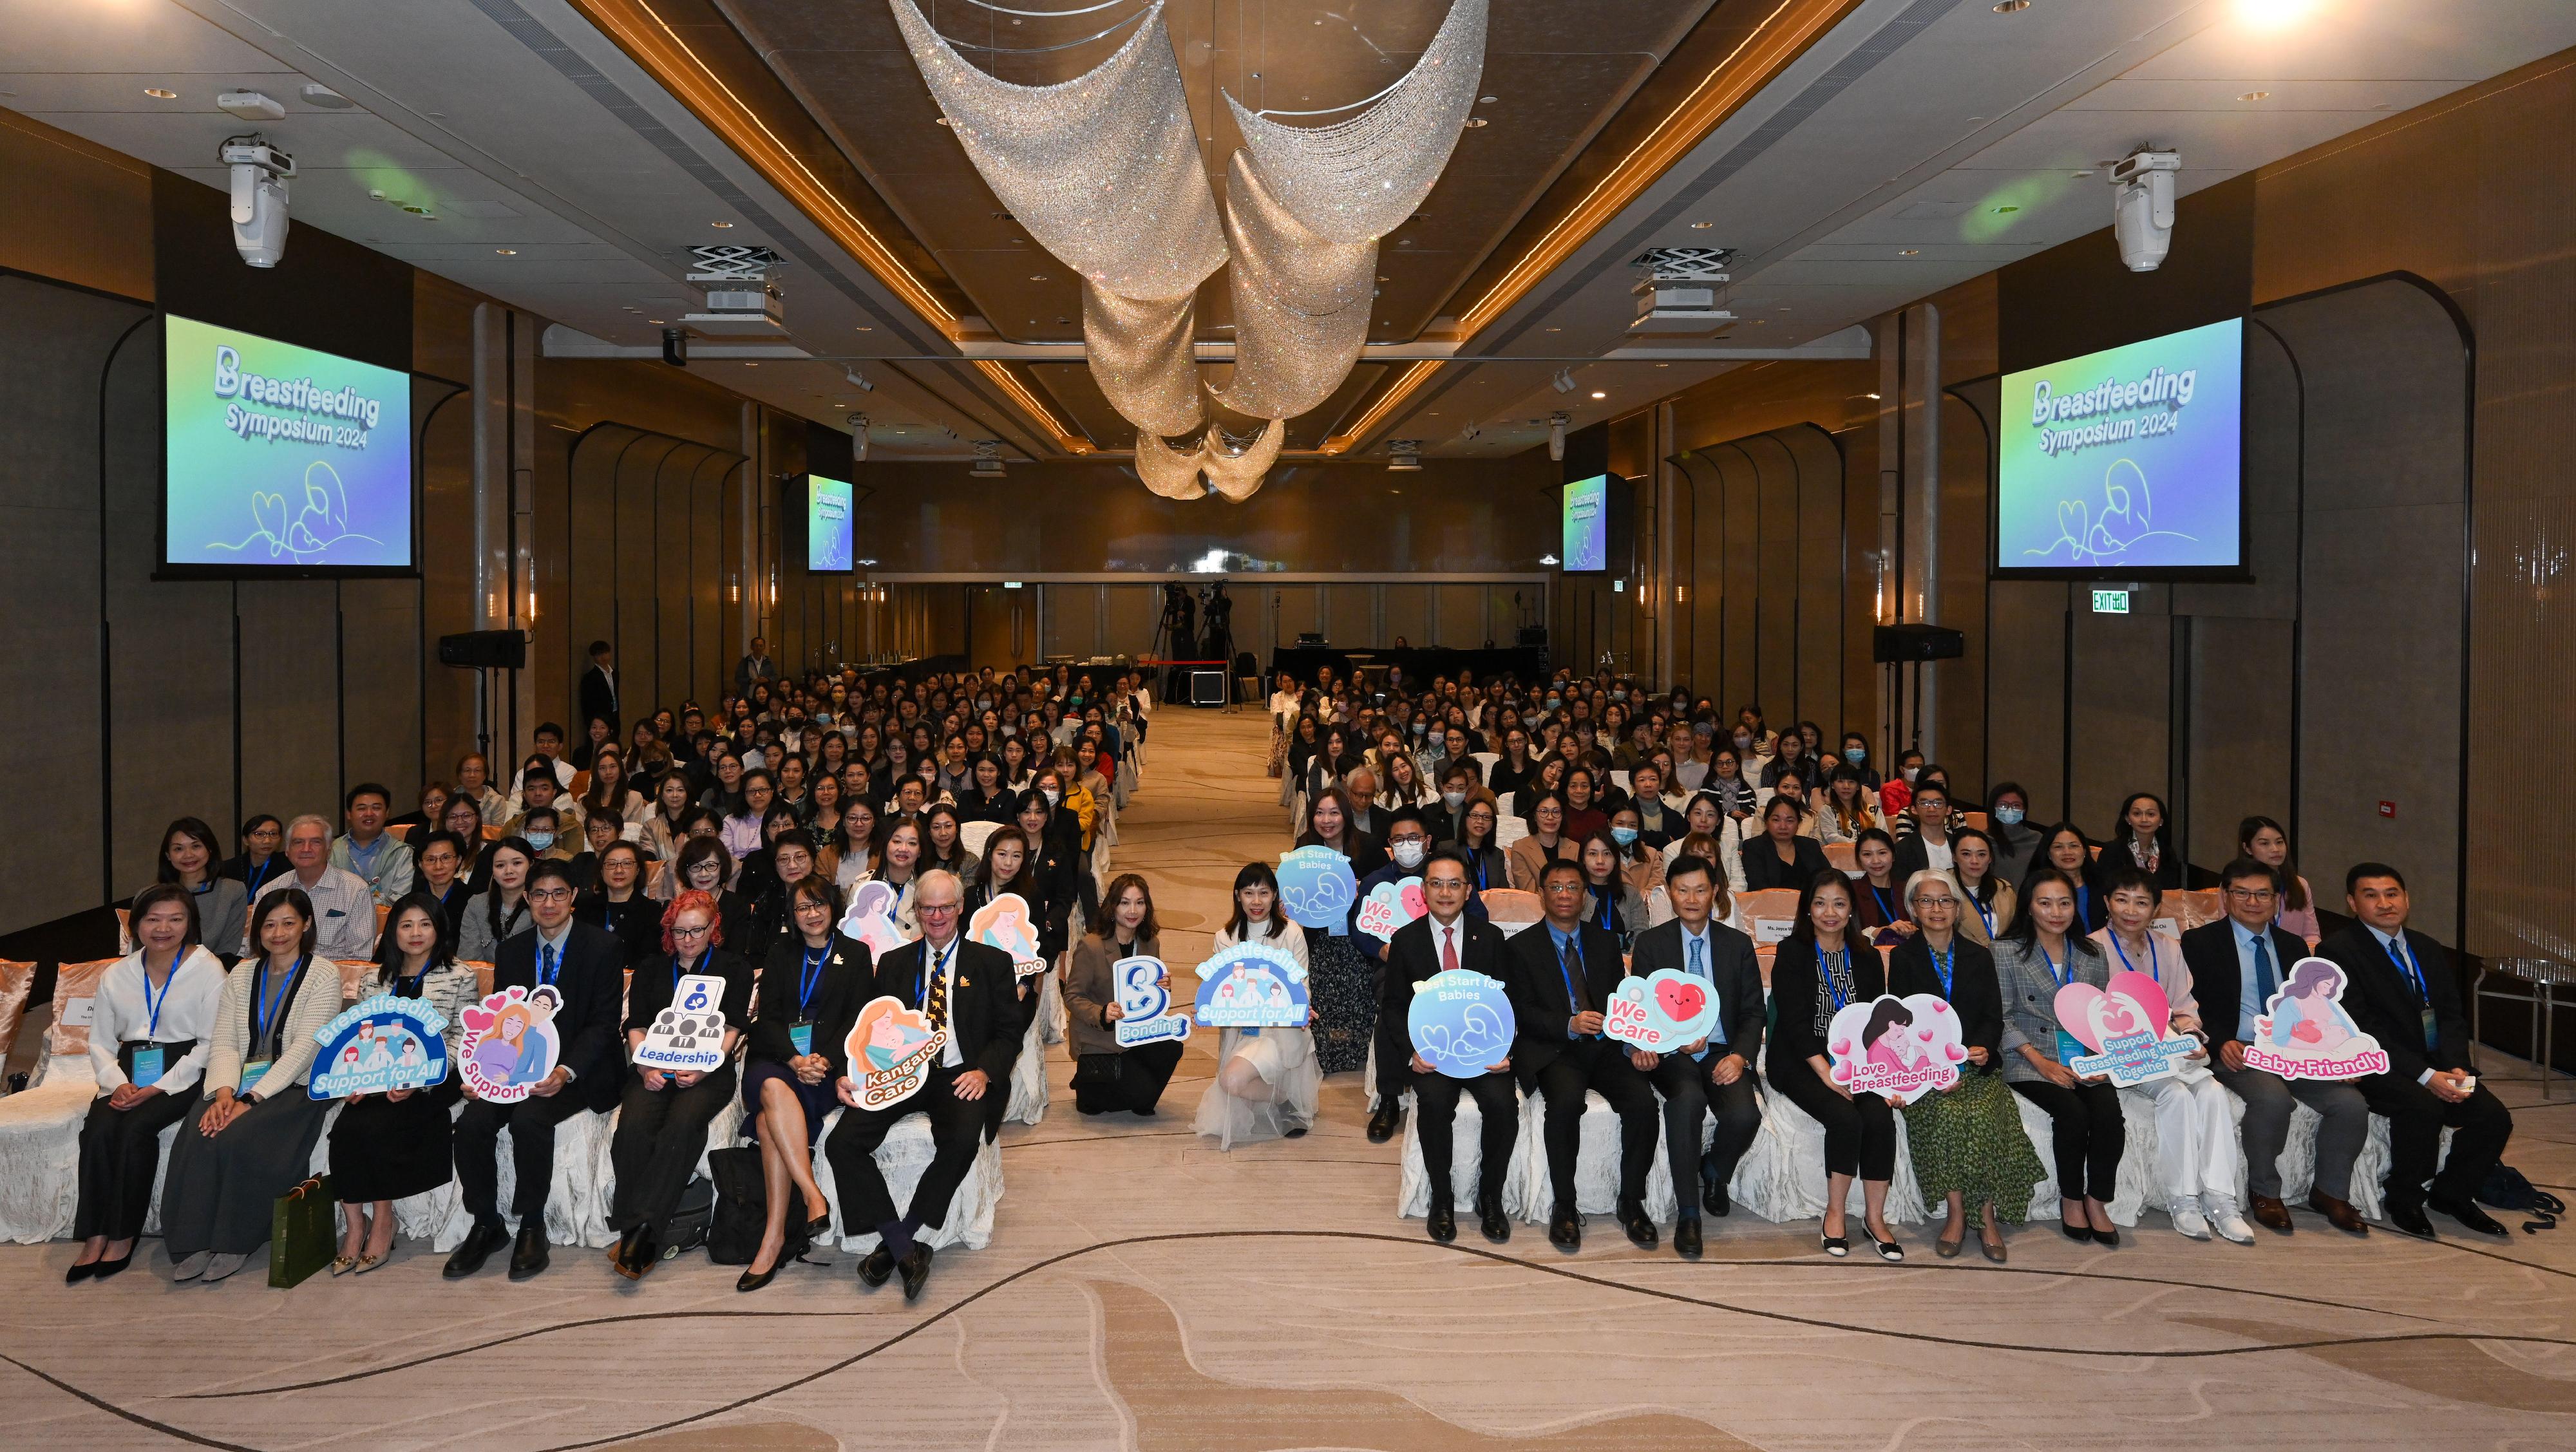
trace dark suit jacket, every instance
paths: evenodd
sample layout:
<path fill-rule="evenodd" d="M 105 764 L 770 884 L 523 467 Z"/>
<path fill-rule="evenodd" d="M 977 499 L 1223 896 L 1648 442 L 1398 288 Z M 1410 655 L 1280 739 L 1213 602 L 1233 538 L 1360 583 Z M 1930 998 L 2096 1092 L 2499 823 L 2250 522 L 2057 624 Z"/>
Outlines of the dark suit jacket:
<path fill-rule="evenodd" d="M 1739 855 L 1748 891 L 1786 888 L 1801 891 L 1819 875 L 1833 868 L 1814 839 L 1801 836 L 1793 839 L 1794 865 L 1785 865 L 1780 862 L 1767 834 L 1759 834 L 1745 840 Z"/>
<path fill-rule="evenodd" d="M 1434 920 L 1427 914 L 1398 930 L 1388 944 L 1386 962 L 1379 972 L 1379 1013 L 1401 1024 L 1408 1014 L 1415 984 L 1442 971 Z M 1477 910 L 1471 898 L 1469 910 L 1460 914 L 1459 965 L 1465 970 L 1508 983 L 1507 938 Z"/>
<path fill-rule="evenodd" d="M 630 969 L 660 955 L 661 920 L 668 903 L 648 896 L 639 889 L 623 905 L 610 903 L 604 892 L 595 888 L 582 893 L 575 905 L 576 920 L 611 931 L 626 947 L 626 964 Z"/>
<path fill-rule="evenodd" d="M 1506 987 L 1517 1020 L 1513 1064 L 1525 1087 L 1570 1044 L 1567 1027 L 1573 1011 L 1548 922 L 1543 920 L 1508 939 Z M 1600 1011 L 1626 974 L 1616 939 L 1603 929 L 1586 922 L 1578 927 L 1577 941 L 1590 1011 Z"/>
<path fill-rule="evenodd" d="M 624 1066 L 623 1001 L 626 986 L 624 945 L 604 929 L 576 921 L 569 925 L 555 987 L 562 997 L 553 1022 L 560 1047 L 558 1064 L 570 1068 L 575 1081 L 563 1091 L 577 1096 L 592 1109 L 603 1113 L 617 1105 L 624 1078 L 615 1071 Z M 532 990 L 537 986 L 538 931 L 529 929 L 504 940 L 495 954 L 493 983 L 495 992 L 513 985 Z"/>
<path fill-rule="evenodd" d="M 1803 1059 L 1827 1054 L 1824 1039 L 1815 1029 L 1814 1014 L 1818 999 L 1825 991 L 1819 980 L 1816 948 L 1813 937 L 1801 934 L 1781 942 L 1775 953 L 1771 982 L 1775 1020 L 1771 1040 L 1772 1063 L 1779 1063 L 1784 1054 Z M 1858 1001 L 1870 1001 L 1887 991 L 1885 971 L 1878 950 L 1848 933 L 1850 969 Z"/>
<path fill-rule="evenodd" d="M 1724 1052 L 1741 1056 L 1749 1066 L 1755 1061 L 1765 1032 L 1764 991 L 1754 944 L 1747 934 L 1712 919 L 1708 930 L 1711 973 L 1720 1004 L 1720 1022 L 1725 1032 Z M 1630 972 L 1642 978 L 1664 969 L 1685 973 L 1686 950 L 1683 927 L 1678 918 L 1642 931 L 1634 940 Z M 1713 1033 L 1709 1048 L 1716 1052 L 1719 1043 Z"/>
<path fill-rule="evenodd" d="M 616 694 L 610 677 L 594 665 L 585 671 L 579 683 L 580 722 L 576 730 L 576 735 L 586 735 L 587 722 L 594 718 L 607 720 L 613 736 L 620 723 Z"/>
<path fill-rule="evenodd" d="M 2237 1039 L 2237 1019 L 2243 987 L 2243 969 L 2231 920 L 2223 919 L 2184 932 L 2179 939 L 2204 1030 L 2212 1046 Z M 2305 942 L 2274 924 L 2268 931 L 2277 982 L 2286 982 L 2293 964 L 2309 955 Z"/>
<path fill-rule="evenodd" d="M 786 1063 L 796 1054 L 789 1029 L 801 1019 L 815 1024 L 812 1049 L 830 1063 L 828 1082 L 847 1073 L 845 1038 L 860 1009 L 875 993 L 874 957 L 865 945 L 835 933 L 811 1000 L 800 1017 L 798 1000 L 806 951 L 801 940 L 774 945 L 760 975 L 756 1011 L 748 1037 L 747 1062 Z"/>
<path fill-rule="evenodd" d="M 963 1069 L 982 1069 L 994 1083 L 988 1091 L 1007 1093 L 1006 1081 L 1021 1045 L 1024 1028 L 1018 1014 L 1015 967 L 1006 952 L 959 938 L 954 987 L 948 1018 L 949 1033 L 963 1055 Z M 892 996 L 911 1009 L 923 1008 L 926 940 L 917 940 L 884 956 L 877 964 L 874 991 L 869 997 Z M 855 1008 L 850 1023 L 839 1024 L 835 1032 L 844 1038 L 855 1019 Z"/>
<path fill-rule="evenodd" d="M 1890 895 L 1901 898 L 1901 889 L 1915 873 L 1929 868 L 1929 856 L 1926 844 L 1918 833 L 1909 832 L 1897 842 L 1893 854 L 1890 876 L 1899 892 Z M 1945 837 L 1945 845 L 1955 845 L 1951 838 Z"/>
<path fill-rule="evenodd" d="M 1966 1071 L 1993 1073 L 2002 1067 L 2001 1042 L 2003 1027 L 2001 994 L 1994 957 L 1990 949 L 1953 933 L 1952 985 L 1945 993 L 1929 948 L 1918 933 L 1888 951 L 1886 963 L 1886 992 L 1902 997 L 1924 992 L 1945 998 L 1960 1018 L 1963 1046 L 1986 1048 L 1989 1060 L 1982 1070 L 1971 1064 L 1961 1066 Z"/>
<path fill-rule="evenodd" d="M 2462 1005 L 2455 965 L 2450 950 L 2410 928 L 2403 935 L 2409 952 L 2423 973 L 2436 1019 L 2436 1045 L 2426 1049 L 2419 1015 L 2426 1005 L 2409 974 L 2401 970 L 2369 928 L 2356 921 L 2322 940 L 2316 953 L 2344 967 L 2349 980 L 2343 1003 L 2355 1022 L 2389 1054 L 2391 1076 L 2411 1084 L 2429 1069 L 2454 1070 L 2468 1068 L 2469 1025 Z"/>

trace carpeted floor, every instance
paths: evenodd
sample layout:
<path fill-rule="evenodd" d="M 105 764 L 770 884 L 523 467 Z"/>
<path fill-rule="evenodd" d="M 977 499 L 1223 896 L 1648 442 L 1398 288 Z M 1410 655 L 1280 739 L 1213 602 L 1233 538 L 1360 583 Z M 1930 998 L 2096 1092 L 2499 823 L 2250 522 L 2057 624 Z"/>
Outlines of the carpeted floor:
<path fill-rule="evenodd" d="M 2015 1232 L 2009 1268 L 1932 1259 L 1925 1229 L 1904 1232 L 1918 1258 L 1904 1268 L 1823 1260 L 1811 1225 L 1716 1220 L 1701 1264 L 1635 1251 L 1599 1216 L 1582 1254 L 1563 1257 L 1525 1225 L 1507 1247 L 1435 1246 L 1393 1212 L 1396 1147 L 1368 1145 L 1357 1074 L 1327 1083 L 1324 1120 L 1308 1138 L 1219 1151 L 1188 1131 L 1216 1037 L 1199 1035 L 1157 1120 L 1085 1121 L 1071 1112 L 1061 1048 L 1046 1120 L 1005 1132 L 1006 1194 L 990 1249 L 942 1255 L 921 1303 L 859 1289 L 849 1263 L 792 1268 L 764 1293 L 736 1295 L 733 1269 L 684 1258 L 630 1288 L 594 1253 L 558 1248 L 553 1271 L 529 1283 L 442 1284 L 436 1255 L 407 1244 L 384 1272 L 271 1292 L 253 1269 L 219 1288 L 166 1285 L 161 1255 L 107 1285 L 63 1287 L 70 1246 L 1 1247 L 0 1447 L 341 1449 L 645 1447 L 733 1452 L 1080 1447 L 1219 1452 L 1349 1447 L 1414 1452 L 1555 1448 L 2246 1447 L 2564 1448 L 2576 1444 L 2576 1228 L 2499 1241 L 2347 1240 L 2302 1213 L 2299 1233 L 2248 1248 L 2182 1241 L 2153 1215 L 2116 1250 L 2073 1247 L 2049 1224 Z M 1152 882 L 1175 970 L 1202 959 L 1238 864 L 1285 846 L 1261 717 L 1166 709 L 1156 718 L 1147 785 L 1125 816 L 1116 861 Z M 2491 1058 L 2490 1079 L 2520 1114 L 2511 1161 L 2540 1182 L 2576 1186 L 2576 1095 L 2540 1105 L 2536 1085 Z"/>

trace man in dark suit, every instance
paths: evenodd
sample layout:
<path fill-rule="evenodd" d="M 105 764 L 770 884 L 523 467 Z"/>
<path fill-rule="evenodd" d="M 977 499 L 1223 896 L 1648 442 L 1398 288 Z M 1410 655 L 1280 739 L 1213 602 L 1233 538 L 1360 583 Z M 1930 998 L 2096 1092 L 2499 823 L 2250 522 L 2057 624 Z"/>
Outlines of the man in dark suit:
<path fill-rule="evenodd" d="M 2348 1234 L 2367 1234 L 2367 1226 L 2349 1199 L 2353 1166 L 2366 1140 L 2370 1108 L 2361 1091 L 2348 1081 L 2290 1080 L 2246 1064 L 2243 1056 L 2255 1033 L 2254 1022 L 2307 951 L 2303 941 L 2274 924 L 2280 882 L 2272 869 L 2257 860 L 2240 856 L 2221 873 L 2226 918 L 2185 932 L 2180 939 L 2218 1080 L 2245 1103 L 2240 1129 L 2247 1159 L 2250 1208 L 2257 1223 L 2285 1235 L 2293 1229 L 2289 1209 L 2282 1201 L 2278 1164 L 2295 1106 L 2305 1104 L 2323 1117 L 2315 1148 L 2315 1176 L 2308 1207 Z"/>
<path fill-rule="evenodd" d="M 1663 1094 L 1668 1164 L 1673 1168 L 1678 1207 L 1673 1243 L 1678 1254 L 1695 1260 L 1701 1252 L 1701 1209 L 1723 1216 L 1731 1211 L 1727 1187 L 1738 1163 L 1759 1131 L 1761 1116 L 1752 1067 L 1765 1029 L 1764 990 L 1753 942 L 1747 935 L 1713 919 L 1718 880 L 1716 866 L 1700 856 L 1681 856 L 1667 870 L 1665 885 L 1675 919 L 1644 931 L 1636 938 L 1630 972 L 1643 978 L 1666 968 L 1705 982 L 1719 1006 L 1718 1021 L 1707 1038 L 1671 1054 L 1658 1055 L 1631 1047 L 1628 1058 Z M 1704 1117 L 1713 1109 L 1717 1119 L 1716 1135 L 1705 1156 L 1700 1150 Z M 1696 1199 L 1686 1170 L 1695 1167 L 1701 1189 Z"/>
<path fill-rule="evenodd" d="M 1474 906 L 1464 860 L 1454 850 L 1443 848 L 1421 867 L 1427 912 L 1395 933 L 1380 972 L 1378 1071 L 1381 1113 L 1391 1121 L 1400 1095 L 1409 1087 L 1416 1097 L 1417 1129 L 1430 1196 L 1425 1226 L 1431 1239 L 1444 1244 L 1454 1241 L 1453 1120 L 1461 1092 L 1473 1094 L 1482 1117 L 1480 1180 L 1476 1206 L 1481 1232 L 1493 1243 L 1507 1242 L 1511 1230 L 1501 1202 L 1505 1174 L 1518 1134 L 1519 1106 L 1507 1058 L 1478 1079 L 1460 1080 L 1429 1067 L 1413 1050 L 1407 1023 L 1414 985 L 1452 967 L 1504 981 L 1506 939 Z"/>
<path fill-rule="evenodd" d="M 918 1298 L 932 1262 L 931 1246 L 915 1236 L 922 1226 L 944 1226 L 950 1203 L 980 1148 L 989 1106 L 981 1102 L 987 1094 L 1007 1094 L 1009 1076 L 1023 1037 L 1013 965 L 1008 953 L 961 937 L 962 884 L 953 873 L 934 869 L 919 878 L 914 903 L 923 936 L 878 960 L 875 996 L 891 996 L 948 1030 L 948 1041 L 921 1088 L 909 1097 L 876 1110 L 860 1107 L 852 1078 L 844 1076 L 836 1087 L 846 1109 L 824 1147 L 835 1174 L 844 1226 L 859 1232 L 874 1227 L 881 1242 L 859 1265 L 859 1276 L 870 1288 L 880 1286 L 900 1267 L 907 1301 Z M 911 1204 L 899 1217 L 873 1154 L 896 1123 L 914 1112 L 928 1115 L 935 1146 L 935 1157 L 916 1185 Z M 834 1029 L 846 1037 L 850 1024 Z"/>
<path fill-rule="evenodd" d="M 620 719 L 612 648 L 607 640 L 593 640 L 588 649 L 591 664 L 580 680 L 578 696 L 583 726 L 594 719 L 607 721 L 613 738 L 620 726 Z"/>
<path fill-rule="evenodd" d="M 1541 881 L 1544 921 L 1516 935 L 1510 944 L 1508 988 L 1517 1021 L 1513 1059 L 1523 1087 L 1545 1095 L 1544 1133 L 1554 1196 L 1548 1239 L 1562 1250 L 1579 1249 L 1582 1221 L 1577 1209 L 1575 1174 L 1586 1091 L 1599 1091 L 1621 1120 L 1622 1164 L 1617 1216 L 1634 1244 L 1653 1249 L 1659 1236 L 1642 1203 L 1656 1142 L 1656 1101 L 1648 1080 L 1626 1057 L 1623 1046 L 1602 1036 L 1603 1008 L 1625 974 L 1616 938 L 1581 919 L 1587 895 L 1579 865 L 1560 859 L 1549 863 Z"/>
<path fill-rule="evenodd" d="M 549 1264 L 545 1220 L 557 1125 L 584 1111 L 606 1113 L 618 1103 L 623 1077 L 624 946 L 612 933 L 574 919 L 575 888 L 566 862 L 542 858 L 531 868 L 523 892 L 534 930 L 508 937 L 495 953 L 493 991 L 515 987 L 558 997 L 552 1024 L 560 1049 L 555 1069 L 520 1103 L 498 1105 L 468 1096 L 453 1129 L 453 1151 L 461 1199 L 475 1224 L 443 1268 L 447 1280 L 474 1275 L 497 1249 L 512 1242 L 497 1208 L 497 1139 L 503 1127 L 510 1130 L 515 1179 L 512 1212 L 519 1224 L 508 1273 L 515 1282 L 541 1273 Z"/>
<path fill-rule="evenodd" d="M 2347 873 L 2347 906 L 2357 920 L 2320 943 L 2319 954 L 2343 967 L 2349 979 L 2344 1005 L 2361 1030 L 2373 1036 L 2390 1057 L 2390 1071 L 2358 1082 L 2371 1108 L 2391 1120 L 2386 1215 L 2394 1227 L 2419 1236 L 2433 1233 L 2424 1207 L 2440 1210 L 2473 1231 L 2502 1236 L 2507 1230 L 2474 1204 L 2474 1197 L 2496 1165 L 2512 1132 L 2512 1114 L 2468 1069 L 2469 1033 L 2451 953 L 2432 939 L 2405 926 L 2412 906 L 2403 879 L 2393 866 L 2365 861 Z M 2435 1174 L 2442 1128 L 2454 1130 L 2447 1158 Z"/>
<path fill-rule="evenodd" d="M 1453 844 L 1462 841 L 1466 810 L 1481 782 L 1478 765 L 1472 758 L 1458 758 L 1443 763 L 1438 774 L 1440 796 L 1438 804 L 1424 807 L 1425 826 L 1436 843 Z"/>
<path fill-rule="evenodd" d="M 1386 819 L 1388 861 L 1359 880 L 1346 920 L 1348 938 L 1370 962 L 1379 965 L 1379 994 L 1382 1007 L 1376 1024 L 1376 1104 L 1366 1130 L 1371 1143 L 1383 1143 L 1392 1138 L 1400 1124 L 1400 1095 L 1412 1083 L 1407 1064 L 1412 1054 L 1404 1015 L 1410 999 L 1410 984 L 1427 973 L 1399 980 L 1384 970 L 1391 947 L 1359 929 L 1359 913 L 1374 890 L 1423 874 L 1434 838 L 1419 810 L 1405 806 Z M 1486 918 L 1481 903 L 1469 893 L 1462 911 L 1479 922 Z"/>

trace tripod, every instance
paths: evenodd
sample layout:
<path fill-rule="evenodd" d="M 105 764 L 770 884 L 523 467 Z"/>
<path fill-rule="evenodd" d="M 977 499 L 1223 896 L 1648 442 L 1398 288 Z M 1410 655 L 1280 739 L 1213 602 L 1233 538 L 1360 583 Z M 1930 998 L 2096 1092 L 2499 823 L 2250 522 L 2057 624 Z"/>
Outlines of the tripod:
<path fill-rule="evenodd" d="M 1196 605 L 1188 586 L 1179 582 L 1167 582 L 1163 587 L 1165 604 L 1148 655 L 1166 661 L 1193 657 L 1196 651 Z M 1183 667 L 1166 665 L 1163 683 L 1163 700 L 1186 699 L 1186 684 Z"/>
<path fill-rule="evenodd" d="M 1234 711 L 1240 709 L 1233 667 L 1234 643 L 1230 628 L 1231 599 L 1227 596 L 1224 582 L 1218 581 L 1206 587 L 1201 613 L 1205 628 L 1201 646 L 1204 657 L 1219 661 L 1226 685 L 1226 711 Z"/>

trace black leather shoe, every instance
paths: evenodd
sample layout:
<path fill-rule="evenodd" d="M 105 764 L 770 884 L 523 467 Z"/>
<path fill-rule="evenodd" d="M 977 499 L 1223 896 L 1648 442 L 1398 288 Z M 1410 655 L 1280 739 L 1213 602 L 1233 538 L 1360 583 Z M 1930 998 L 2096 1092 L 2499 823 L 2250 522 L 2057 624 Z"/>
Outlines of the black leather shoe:
<path fill-rule="evenodd" d="M 1655 1223 L 1640 1206 L 1633 1205 L 1620 1210 L 1618 1217 L 1629 1239 L 1639 1248 L 1651 1250 L 1659 1245 L 1659 1236 Z"/>
<path fill-rule="evenodd" d="M 2117 1248 L 2120 1243 L 2120 1236 L 2117 1226 L 2107 1228 L 2097 1227 L 2090 1230 L 2091 1240 L 2106 1247 Z"/>
<path fill-rule="evenodd" d="M 916 1240 L 910 1250 L 901 1257 L 898 1263 L 905 1298 L 908 1303 L 917 1299 L 926 1283 L 933 1258 L 933 1252 L 926 1240 Z"/>
<path fill-rule="evenodd" d="M 1679 1257 L 1690 1260 L 1699 1260 L 1703 1250 L 1701 1223 L 1697 1217 L 1687 1217 L 1679 1220 L 1673 1233 L 1673 1245 Z"/>
<path fill-rule="evenodd" d="M 2392 1227 L 2402 1233 L 2424 1238 L 2434 1238 L 2435 1232 L 2421 1205 L 2402 1203 L 2391 1200 L 2385 1206 L 2386 1217 Z"/>
<path fill-rule="evenodd" d="M 65 1275 L 65 1284 L 75 1284 L 90 1279 L 95 1273 L 98 1262 L 90 1262 L 76 1264 L 68 1268 Z"/>
<path fill-rule="evenodd" d="M 612 1263 L 618 1274 L 631 1281 L 640 1281 L 660 1260 L 660 1249 L 657 1238 L 647 1230 L 639 1229 L 622 1257 L 614 1259 Z"/>
<path fill-rule="evenodd" d="M 858 1275 L 863 1284 L 871 1289 L 883 1286 L 891 1277 L 895 1268 L 895 1258 L 882 1242 L 858 1263 Z"/>
<path fill-rule="evenodd" d="M 1507 1243 L 1511 1233 L 1510 1223 L 1502 1208 L 1499 1197 L 1480 1199 L 1478 1206 L 1481 1233 L 1490 1242 L 1497 1244 Z"/>
<path fill-rule="evenodd" d="M 1703 1189 L 1703 1209 L 1710 1215 L 1724 1217 L 1731 1214 L 1732 1205 L 1726 1184 L 1715 1181 L 1705 1181 Z"/>
<path fill-rule="evenodd" d="M 1551 1215 L 1548 1232 L 1549 1242 L 1561 1249 L 1570 1251 L 1579 1250 L 1582 1236 L 1580 1219 L 1572 1208 L 1560 1206 Z"/>
<path fill-rule="evenodd" d="M 627 1279 L 635 1279 L 641 1273 L 630 1268 L 635 1259 L 637 1251 L 645 1235 L 644 1227 L 639 1224 L 624 1231 L 609 1253 L 612 1268 Z"/>
<path fill-rule="evenodd" d="M 1454 1242 L 1457 1232 L 1453 1205 L 1445 1199 L 1433 1203 L 1429 1208 L 1426 1218 L 1426 1232 L 1433 1242 L 1445 1245 Z"/>
<path fill-rule="evenodd" d="M 751 1292 L 766 1287 L 777 1275 L 777 1265 L 773 1266 L 769 1271 L 756 1272 L 746 1269 L 738 1279 L 736 1288 L 738 1292 Z"/>
<path fill-rule="evenodd" d="M 542 1221 L 532 1216 L 518 1231 L 508 1270 L 508 1278 L 515 1282 L 530 1279 L 546 1270 L 550 1263 L 549 1249 Z"/>
<path fill-rule="evenodd" d="M 130 1250 L 126 1256 L 112 1259 L 102 1259 L 91 1266 L 91 1279 L 103 1281 L 124 1271 L 132 1262 L 133 1254 Z"/>
<path fill-rule="evenodd" d="M 1367 1125 L 1367 1139 L 1374 1144 L 1384 1144 L 1394 1137 L 1400 1126 L 1401 1112 L 1398 1104 L 1392 1099 L 1386 1101 L 1374 1112 Z"/>
<path fill-rule="evenodd" d="M 468 1234 L 451 1254 L 443 1269 L 443 1278 L 450 1280 L 459 1280 L 472 1276 L 481 1270 L 489 1257 L 510 1243 L 510 1236 L 499 1223 L 477 1221 L 469 1230 Z"/>
<path fill-rule="evenodd" d="M 2442 1212 L 2473 1232 L 2509 1238 L 2508 1229 L 2470 1201 L 2435 1197 L 2428 1200 L 2429 1207 Z"/>

